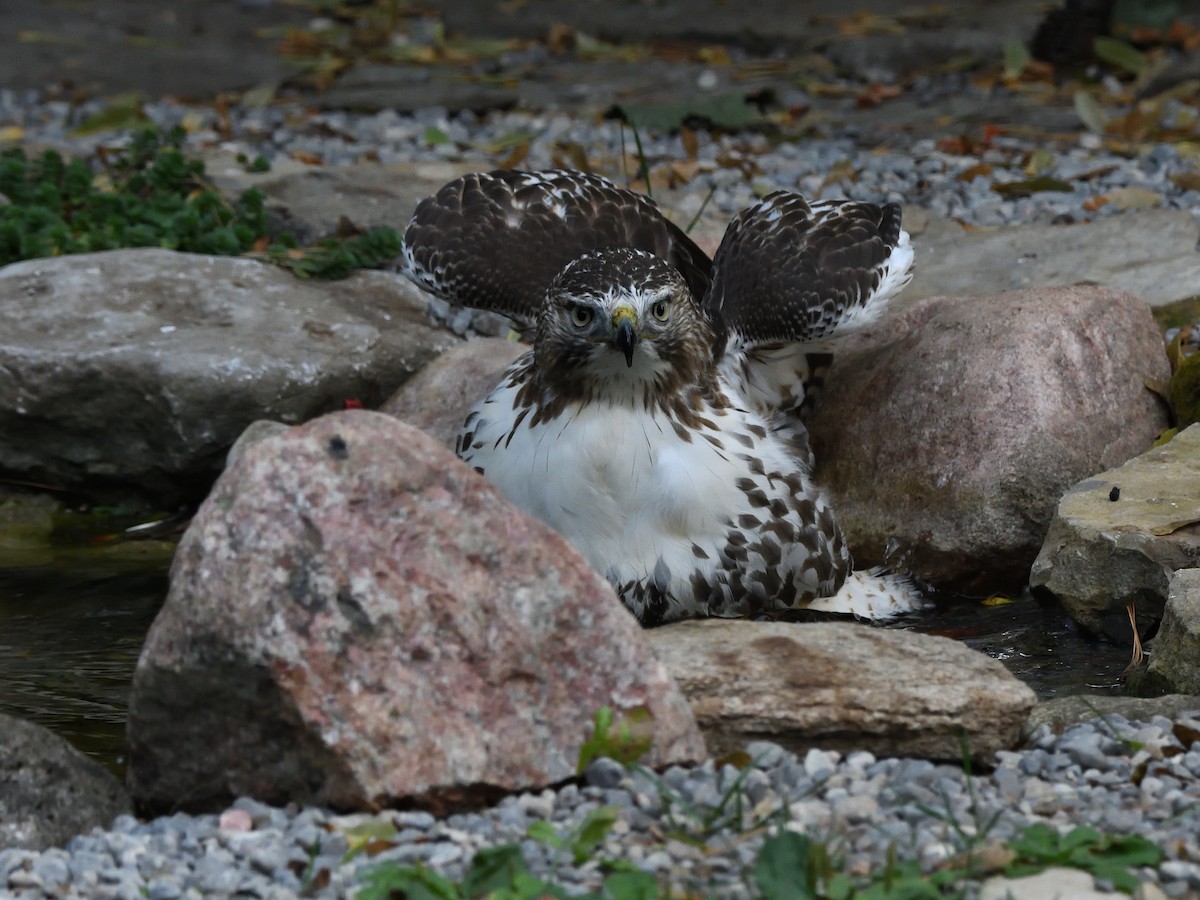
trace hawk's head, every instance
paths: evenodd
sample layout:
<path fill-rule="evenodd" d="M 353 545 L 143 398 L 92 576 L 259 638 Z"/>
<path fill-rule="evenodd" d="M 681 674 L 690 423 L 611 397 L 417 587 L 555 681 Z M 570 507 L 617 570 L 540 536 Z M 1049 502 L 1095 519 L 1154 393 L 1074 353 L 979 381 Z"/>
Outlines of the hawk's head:
<path fill-rule="evenodd" d="M 567 399 L 619 399 L 670 395 L 686 386 L 705 383 L 715 372 L 713 330 L 679 272 L 669 263 L 652 254 L 624 247 L 591 252 L 571 262 L 551 283 L 539 315 L 534 347 L 538 369 L 546 384 Z"/>

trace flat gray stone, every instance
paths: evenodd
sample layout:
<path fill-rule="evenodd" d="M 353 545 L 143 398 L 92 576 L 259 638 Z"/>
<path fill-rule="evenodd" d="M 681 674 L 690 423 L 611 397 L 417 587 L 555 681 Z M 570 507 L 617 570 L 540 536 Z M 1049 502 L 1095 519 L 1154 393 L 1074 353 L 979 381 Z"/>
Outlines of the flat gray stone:
<path fill-rule="evenodd" d="M 1030 571 L 1030 586 L 1053 593 L 1076 620 L 1090 630 L 1124 643 L 1132 639 L 1126 605 L 1133 603 L 1141 632 L 1146 633 L 1162 618 L 1172 574 L 1177 570 L 1200 566 L 1200 423 L 1186 429 L 1165 445 L 1146 452 L 1119 466 L 1077 483 L 1061 499 L 1043 545 Z M 1119 490 L 1119 500 L 1109 499 L 1114 487 Z"/>
<path fill-rule="evenodd" d="M 997 750 L 1014 747 L 1036 698 L 1032 690 L 1009 673 L 1000 661 L 946 638 L 856 624 L 801 624 L 712 619 L 675 623 L 646 632 L 651 644 L 687 697 L 713 756 L 743 749 L 750 741 L 769 740 L 802 755 L 807 749 L 868 750 L 880 756 L 909 756 L 961 761 L 963 733 L 974 758 L 985 761 Z"/>
<path fill-rule="evenodd" d="M 479 164 L 451 163 L 409 163 L 387 165 L 371 162 L 342 166 L 309 166 L 285 159 L 277 160 L 266 173 L 247 172 L 230 152 L 220 151 L 205 155 L 206 171 L 227 196 L 235 197 L 252 187 L 264 192 L 266 209 L 273 217 L 273 229 L 294 236 L 300 244 L 317 242 L 333 233 L 343 217 L 362 229 L 387 226 L 403 231 L 418 202 L 455 178 L 480 168 Z"/>
<path fill-rule="evenodd" d="M 427 297 L 399 275 L 369 270 L 335 282 L 301 281 L 280 268 L 244 258 L 213 257 L 154 249 L 135 249 L 27 261 L 0 268 L 0 303 L 7 313 L 0 337 L 0 473 L 26 480 L 91 490 L 109 486 L 170 503 L 203 492 L 220 469 L 226 450 L 249 423 L 262 417 L 295 423 L 343 406 L 348 399 L 376 406 L 406 378 L 458 339 L 428 323 Z"/>
<path fill-rule="evenodd" d="M 929 296 L 981 296 L 1034 287 L 1091 284 L 1137 294 L 1156 307 L 1195 295 L 1200 279 L 1200 222 L 1184 210 L 1140 210 L 1073 225 L 1024 224 L 988 230 L 967 230 L 952 221 L 929 217 L 922 210 L 905 210 L 905 223 L 912 233 L 916 254 L 915 277 L 896 303 L 900 307 Z"/>

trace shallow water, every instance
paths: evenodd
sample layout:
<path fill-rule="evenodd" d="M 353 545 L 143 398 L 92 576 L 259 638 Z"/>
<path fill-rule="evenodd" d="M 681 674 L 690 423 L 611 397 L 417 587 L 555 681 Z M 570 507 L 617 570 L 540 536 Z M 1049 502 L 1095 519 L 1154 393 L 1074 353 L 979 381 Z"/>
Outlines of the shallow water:
<path fill-rule="evenodd" d="M 0 711 L 34 721 L 55 731 L 120 775 L 124 767 L 124 729 L 130 682 L 144 638 L 166 594 L 166 571 L 113 573 L 95 569 L 73 572 L 56 569 L 0 570 Z"/>
<path fill-rule="evenodd" d="M 134 571 L 114 571 L 110 565 L 65 569 L 62 565 L 10 570 L 0 569 L 0 710 L 48 726 L 121 776 L 125 765 L 124 724 L 130 683 L 142 642 L 167 592 L 166 568 L 160 561 L 154 568 L 141 565 Z M 1082 636 L 1061 610 L 1041 606 L 1027 594 L 1005 605 L 989 606 L 962 598 L 941 598 L 934 610 L 902 623 L 901 627 L 951 637 L 1002 660 L 1012 672 L 1031 685 L 1042 699 L 1082 693 L 1120 693 L 1119 675 L 1128 661 L 1129 650 Z"/>
<path fill-rule="evenodd" d="M 1002 661 L 1011 672 L 1034 689 L 1041 700 L 1080 694 L 1120 694 L 1124 690 L 1121 675 L 1130 662 L 1132 647 L 1118 645 L 1086 635 L 1057 604 L 1041 604 L 1027 591 L 1010 602 L 990 605 L 980 600 L 953 596 L 936 598 L 936 607 L 911 624 L 913 630 L 953 638 Z"/>

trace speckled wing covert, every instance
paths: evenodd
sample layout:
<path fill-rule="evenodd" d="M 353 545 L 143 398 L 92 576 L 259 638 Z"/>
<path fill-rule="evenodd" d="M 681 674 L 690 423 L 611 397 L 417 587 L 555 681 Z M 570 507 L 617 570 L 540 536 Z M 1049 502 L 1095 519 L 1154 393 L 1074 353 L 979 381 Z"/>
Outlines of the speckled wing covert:
<path fill-rule="evenodd" d="M 710 260 L 683 231 L 668 220 L 650 199 L 591 174 L 558 170 L 535 172 L 501 171 L 470 174 L 453 181 L 419 204 L 405 233 L 403 255 L 408 276 L 430 292 L 453 303 L 505 314 L 526 325 L 534 322 L 550 283 L 568 263 L 593 250 L 620 247 L 649 251 L 677 267 L 697 300 L 705 294 L 709 284 Z"/>
<path fill-rule="evenodd" d="M 702 304 L 711 318 L 745 345 L 779 342 L 808 343 L 835 336 L 877 319 L 890 299 L 909 281 L 913 254 L 906 233 L 901 230 L 901 210 L 897 204 L 878 205 L 851 201 L 808 201 L 792 191 L 776 191 L 740 213 L 729 225 L 714 260 L 711 286 Z"/>

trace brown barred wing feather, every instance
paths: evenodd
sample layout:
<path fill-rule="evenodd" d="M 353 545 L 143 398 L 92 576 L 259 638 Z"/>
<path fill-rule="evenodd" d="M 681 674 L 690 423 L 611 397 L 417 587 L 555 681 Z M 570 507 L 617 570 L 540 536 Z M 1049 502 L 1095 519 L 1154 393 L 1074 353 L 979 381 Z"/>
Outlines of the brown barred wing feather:
<path fill-rule="evenodd" d="M 730 224 L 714 260 L 711 287 L 703 303 L 707 313 L 731 337 L 748 346 L 774 342 L 809 343 L 836 336 L 877 319 L 889 299 L 908 283 L 913 256 L 907 233 L 902 231 L 899 205 L 881 205 L 852 201 L 808 201 L 794 192 L 777 191 L 741 212 Z"/>
<path fill-rule="evenodd" d="M 708 291 L 710 260 L 650 199 L 591 174 L 563 171 L 525 172 L 502 170 L 470 174 L 451 182 L 419 204 L 405 232 L 404 272 L 421 287 L 452 303 L 505 314 L 526 325 L 535 320 L 549 285 L 568 263 L 593 250 L 623 247 L 651 252 L 677 267 L 697 299 Z"/>

